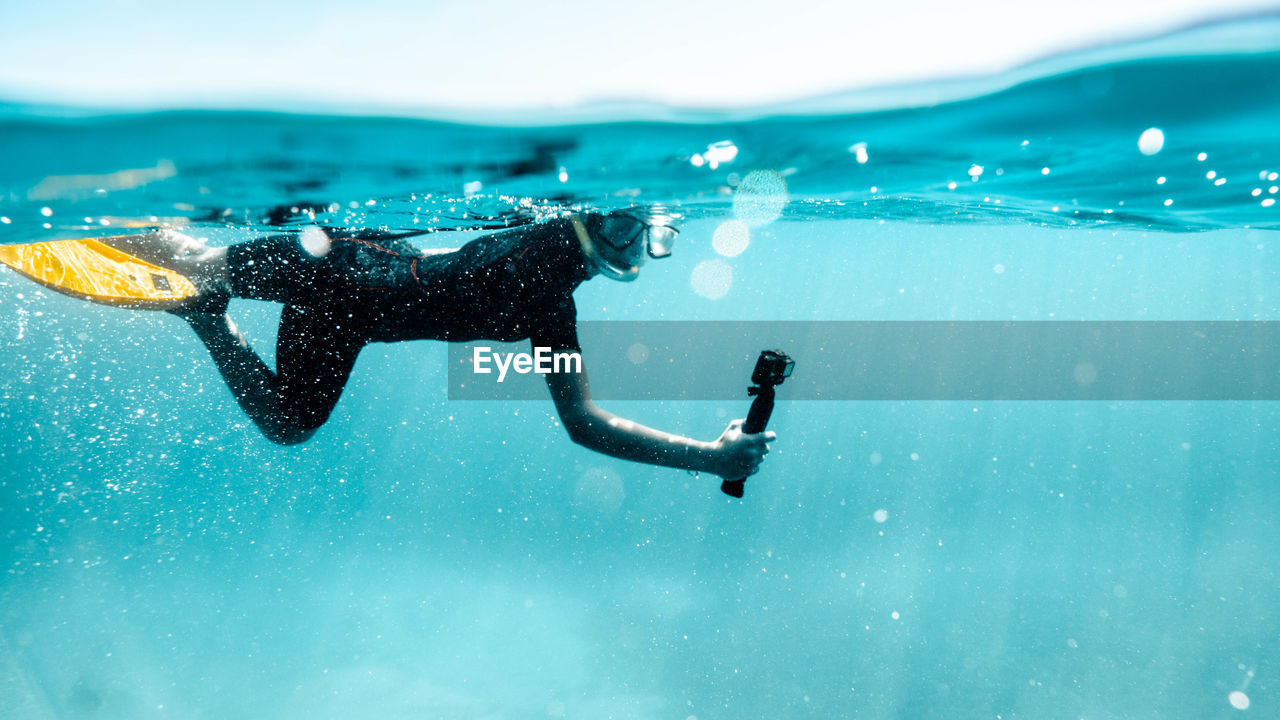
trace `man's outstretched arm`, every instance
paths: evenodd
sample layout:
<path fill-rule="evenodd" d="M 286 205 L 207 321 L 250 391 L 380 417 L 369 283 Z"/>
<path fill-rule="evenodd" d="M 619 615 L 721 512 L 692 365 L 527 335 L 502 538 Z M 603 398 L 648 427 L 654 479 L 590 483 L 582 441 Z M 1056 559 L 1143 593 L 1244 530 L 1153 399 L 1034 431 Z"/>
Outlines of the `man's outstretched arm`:
<path fill-rule="evenodd" d="M 777 437 L 772 431 L 749 436 L 741 432 L 742 420 L 733 420 L 716 441 L 704 442 L 647 427 L 608 412 L 596 406 L 591 397 L 589 382 L 585 371 L 546 374 L 546 380 L 560 418 L 571 438 L 580 445 L 617 458 L 649 464 L 715 474 L 726 479 L 738 479 L 754 474 L 768 451 L 768 443 Z"/>

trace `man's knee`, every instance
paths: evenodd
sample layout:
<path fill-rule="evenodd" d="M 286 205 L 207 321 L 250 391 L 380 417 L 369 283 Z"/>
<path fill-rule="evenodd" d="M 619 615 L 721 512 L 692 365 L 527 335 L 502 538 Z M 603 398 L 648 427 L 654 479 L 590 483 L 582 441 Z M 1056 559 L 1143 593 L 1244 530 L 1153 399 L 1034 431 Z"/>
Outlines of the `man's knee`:
<path fill-rule="evenodd" d="M 309 428 L 304 428 L 293 425 L 278 425 L 271 427 L 263 427 L 262 431 L 269 440 L 279 445 L 288 446 L 300 444 L 310 439 L 317 431 L 319 427 Z"/>

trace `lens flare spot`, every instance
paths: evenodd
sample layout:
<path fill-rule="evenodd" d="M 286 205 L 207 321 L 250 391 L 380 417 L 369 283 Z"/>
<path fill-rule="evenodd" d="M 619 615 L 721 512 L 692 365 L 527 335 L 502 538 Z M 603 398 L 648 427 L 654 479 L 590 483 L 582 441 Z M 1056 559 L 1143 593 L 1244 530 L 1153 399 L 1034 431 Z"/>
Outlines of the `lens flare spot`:
<path fill-rule="evenodd" d="M 719 259 L 713 259 L 700 262 L 693 269 L 691 279 L 692 288 L 697 294 L 709 299 L 716 300 L 720 299 L 727 295 L 733 283 L 733 273 L 732 268 L 726 261 Z"/>
<path fill-rule="evenodd" d="M 887 521 L 889 514 L 886 509 L 877 509 L 873 514 L 873 518 L 876 523 L 881 524 Z"/>
<path fill-rule="evenodd" d="M 626 354 L 629 361 L 637 365 L 645 362 L 649 355 L 649 350 L 647 346 L 641 343 L 635 343 L 629 347 Z"/>
<path fill-rule="evenodd" d="M 750 230 L 746 223 L 736 220 L 729 220 L 719 225 L 714 232 L 712 240 L 712 245 L 716 252 L 725 257 L 734 257 L 745 251 L 750 242 Z"/>
<path fill-rule="evenodd" d="M 1087 362 L 1083 362 L 1076 365 L 1073 371 L 1073 377 L 1076 383 L 1081 386 L 1088 386 L 1093 384 L 1098 379 L 1098 372 L 1096 368 L 1092 363 Z"/>
<path fill-rule="evenodd" d="M 1250 699 L 1243 691 L 1234 691 L 1229 694 L 1228 699 L 1233 708 L 1240 710 L 1247 710 L 1250 706 Z"/>
<path fill-rule="evenodd" d="M 574 489 L 573 504 L 580 511 L 601 515 L 613 514 L 620 509 L 625 499 L 625 490 L 622 478 L 608 469 L 596 468 L 587 471 L 579 478 Z"/>
<path fill-rule="evenodd" d="M 772 222 L 780 217 L 789 200 L 786 182 L 781 174 L 772 170 L 755 170 L 743 177 L 734 194 L 733 207 L 735 217 L 750 227 L 758 227 Z"/>
<path fill-rule="evenodd" d="M 1151 127 L 1141 133 L 1138 142 L 1139 151 L 1143 154 L 1149 156 L 1159 153 L 1163 148 L 1165 140 L 1164 134 L 1162 130 L 1155 127 Z"/>
<path fill-rule="evenodd" d="M 300 243 L 305 251 L 314 257 L 318 258 L 327 255 L 331 248 L 331 242 L 323 230 L 317 227 L 308 227 L 301 232 L 300 239 Z"/>

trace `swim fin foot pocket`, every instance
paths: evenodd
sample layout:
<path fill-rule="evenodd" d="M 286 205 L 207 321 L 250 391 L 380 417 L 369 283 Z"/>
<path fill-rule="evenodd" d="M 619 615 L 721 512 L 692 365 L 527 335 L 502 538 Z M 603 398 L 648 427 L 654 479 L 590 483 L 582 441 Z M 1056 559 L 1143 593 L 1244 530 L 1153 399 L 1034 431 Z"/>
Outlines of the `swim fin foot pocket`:
<path fill-rule="evenodd" d="M 186 318 L 192 315 L 205 314 L 222 315 L 226 313 L 230 298 L 230 290 L 226 282 L 215 280 L 196 279 L 192 282 L 196 285 L 197 293 L 182 304 L 165 311 L 178 316 Z"/>

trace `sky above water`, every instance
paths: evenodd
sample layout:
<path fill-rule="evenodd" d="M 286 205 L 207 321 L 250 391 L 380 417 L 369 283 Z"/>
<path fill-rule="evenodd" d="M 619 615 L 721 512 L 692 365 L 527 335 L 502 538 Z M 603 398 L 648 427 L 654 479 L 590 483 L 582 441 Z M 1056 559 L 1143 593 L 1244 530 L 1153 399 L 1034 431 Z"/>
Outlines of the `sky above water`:
<path fill-rule="evenodd" d="M 1079 0 L 1044 4 L 1011 0 L 782 3 L 775 0 L 654 0 L 642 4 L 570 0 L 540 3 L 487 0 L 454 3 L 378 0 L 358 4 L 323 0 L 172 2 L 168 0 L 81 0 L 41 3 L 0 0 L 0 100 L 112 107 L 286 107 L 291 103 L 318 103 L 337 108 L 556 109 L 590 102 L 641 101 L 696 108 L 748 107 L 870 87 L 998 72 L 1047 55 L 1168 32 L 1202 20 L 1280 6 L 1255 0 Z"/>

